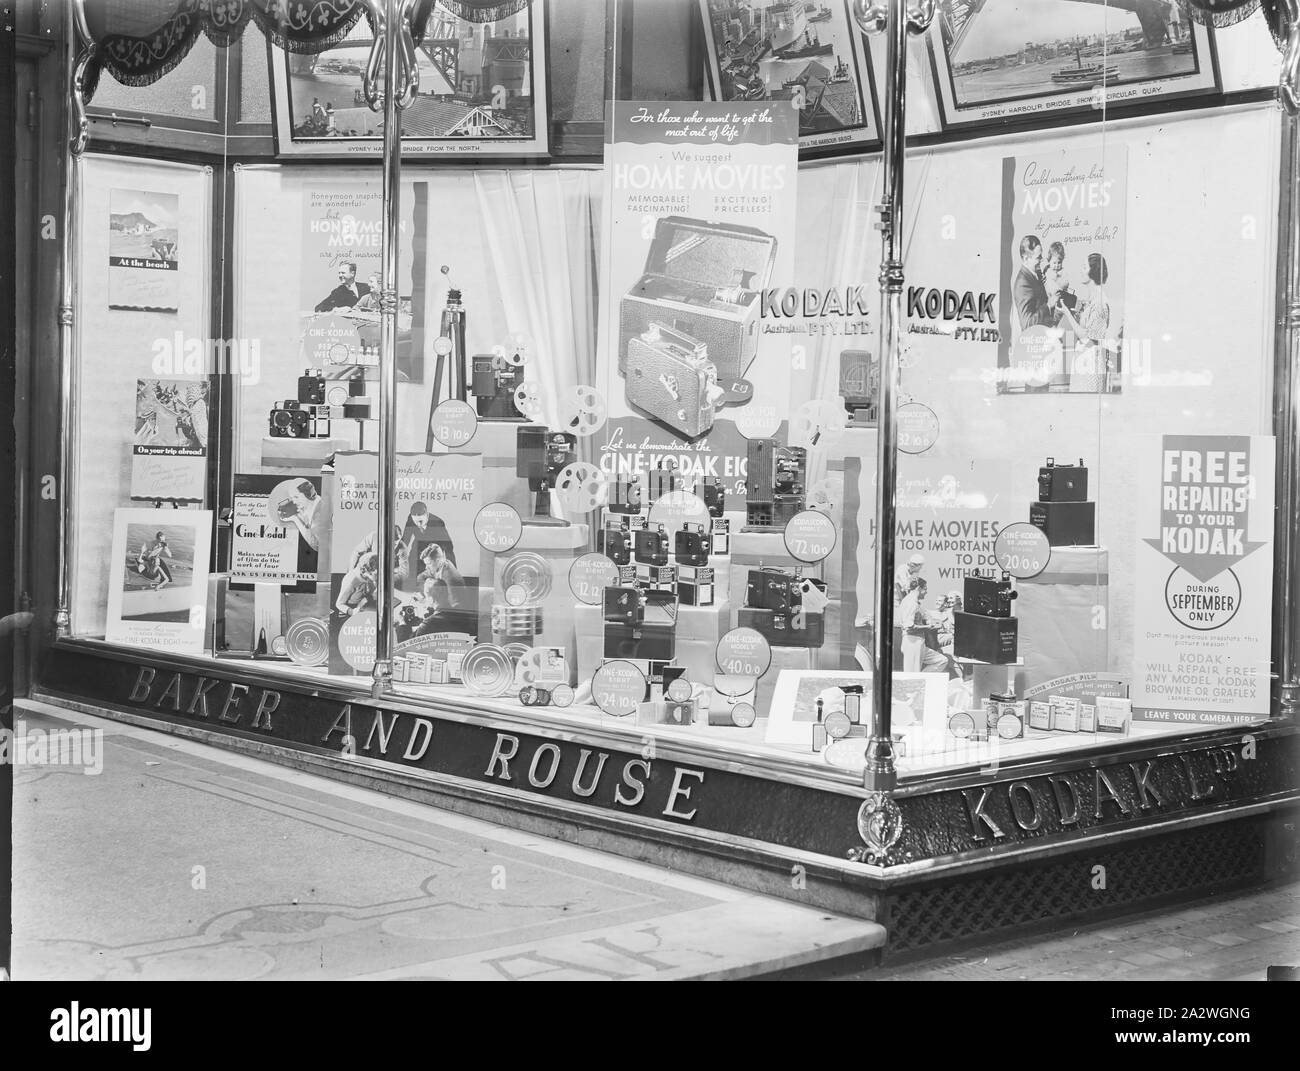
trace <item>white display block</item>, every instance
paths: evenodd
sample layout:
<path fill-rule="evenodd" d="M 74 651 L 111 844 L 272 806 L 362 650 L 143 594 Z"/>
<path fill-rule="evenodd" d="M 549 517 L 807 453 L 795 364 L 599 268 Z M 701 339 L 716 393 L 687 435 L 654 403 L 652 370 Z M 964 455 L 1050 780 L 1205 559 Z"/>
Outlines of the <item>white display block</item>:
<path fill-rule="evenodd" d="M 1100 547 L 1053 547 L 1047 568 L 1036 577 L 1016 581 L 1015 615 L 1019 619 L 1018 650 L 1025 665 L 1022 687 L 1031 688 L 1054 679 L 1078 673 L 1105 672 L 1109 669 L 1108 621 L 1109 603 L 1109 573 L 1108 550 Z"/>
<path fill-rule="evenodd" d="M 526 422 L 479 421 L 472 440 L 454 452 L 475 453 L 483 456 L 483 484 L 481 500 L 484 504 L 503 502 L 513 506 L 525 522 L 533 513 L 533 493 L 529 490 L 527 481 L 517 475 L 517 429 Z M 446 452 L 447 448 L 435 443 L 434 452 Z M 552 499 L 552 511 L 556 512 L 557 503 Z"/>
<path fill-rule="evenodd" d="M 956 661 L 970 676 L 973 700 L 977 705 L 994 693 L 1023 695 L 1025 661 L 1023 657 L 1017 659 L 1014 663 L 1000 664 L 992 664 L 969 658 L 957 657 Z"/>
<path fill-rule="evenodd" d="M 261 462 L 263 468 L 284 470 L 303 475 L 318 475 L 324 462 L 336 452 L 354 449 L 346 440 L 339 438 L 319 438 L 303 439 L 266 436 L 262 439 Z"/>

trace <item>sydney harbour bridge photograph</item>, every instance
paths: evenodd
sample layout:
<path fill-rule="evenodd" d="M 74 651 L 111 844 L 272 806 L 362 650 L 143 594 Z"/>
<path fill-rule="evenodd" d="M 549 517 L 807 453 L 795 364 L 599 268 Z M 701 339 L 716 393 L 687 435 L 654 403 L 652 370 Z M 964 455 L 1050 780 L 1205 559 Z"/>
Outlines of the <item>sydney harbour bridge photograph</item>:
<path fill-rule="evenodd" d="M 941 31 L 952 75 L 955 101 L 958 107 L 1072 92 L 1101 85 L 1156 81 L 1198 73 L 1201 64 L 1190 23 L 1171 0 L 943 0 Z"/>

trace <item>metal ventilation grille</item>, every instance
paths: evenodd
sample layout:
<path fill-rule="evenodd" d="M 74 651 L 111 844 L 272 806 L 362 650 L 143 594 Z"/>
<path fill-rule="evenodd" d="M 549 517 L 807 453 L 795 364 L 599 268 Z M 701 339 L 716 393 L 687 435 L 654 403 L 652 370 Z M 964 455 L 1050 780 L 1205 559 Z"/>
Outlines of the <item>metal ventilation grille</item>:
<path fill-rule="evenodd" d="M 1265 867 L 1264 827 L 1234 823 L 1195 832 L 1086 852 L 1068 859 L 1005 873 L 994 872 L 902 892 L 891 904 L 887 950 L 891 954 L 994 932 L 1046 919 L 1085 915 L 1170 895 L 1262 879 Z M 1105 866 L 1106 888 L 1093 889 L 1096 866 Z"/>

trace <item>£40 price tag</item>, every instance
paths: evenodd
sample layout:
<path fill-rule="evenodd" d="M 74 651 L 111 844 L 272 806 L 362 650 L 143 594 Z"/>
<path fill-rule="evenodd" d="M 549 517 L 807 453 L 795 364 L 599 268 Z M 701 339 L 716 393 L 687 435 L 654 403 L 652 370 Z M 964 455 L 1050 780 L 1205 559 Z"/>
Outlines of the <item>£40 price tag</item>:
<path fill-rule="evenodd" d="M 722 673 L 738 677 L 757 678 L 766 673 L 771 664 L 772 654 L 770 645 L 764 636 L 753 628 L 741 627 L 730 631 L 720 639 L 716 651 L 717 666 Z"/>

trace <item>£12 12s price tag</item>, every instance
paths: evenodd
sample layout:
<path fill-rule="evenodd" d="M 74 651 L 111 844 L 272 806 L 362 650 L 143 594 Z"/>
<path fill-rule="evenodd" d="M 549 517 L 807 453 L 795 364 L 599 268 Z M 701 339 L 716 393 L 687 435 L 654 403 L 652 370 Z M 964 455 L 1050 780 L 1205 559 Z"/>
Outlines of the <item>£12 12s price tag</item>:
<path fill-rule="evenodd" d="M 618 568 L 610 558 L 601 553 L 587 553 L 574 560 L 569 572 L 570 587 L 575 597 L 581 602 L 588 605 L 602 605 L 605 588 L 618 584 Z"/>
<path fill-rule="evenodd" d="M 798 560 L 807 563 L 819 562 L 829 556 L 837 543 L 837 534 L 832 521 L 827 515 L 813 510 L 804 510 L 789 520 L 785 529 L 784 538 L 786 547 L 790 554 Z"/>
<path fill-rule="evenodd" d="M 431 419 L 431 426 L 435 440 L 445 446 L 454 448 L 466 445 L 476 434 L 478 418 L 475 410 L 466 402 L 455 399 L 448 399 L 439 404 L 436 408 Z"/>
<path fill-rule="evenodd" d="M 604 713 L 617 717 L 625 717 L 635 713 L 639 704 L 644 701 L 647 679 L 639 668 L 631 662 L 617 660 L 604 663 L 595 673 L 592 680 L 592 696 L 595 703 Z"/>
<path fill-rule="evenodd" d="M 1017 522 L 1002 528 L 994 542 L 994 554 L 999 566 L 1003 571 L 1018 579 L 1027 579 L 1038 575 L 1044 571 L 1051 559 L 1051 547 L 1045 533 L 1029 522 Z"/>
<path fill-rule="evenodd" d="M 756 630 L 748 627 L 740 627 L 730 631 L 719 640 L 716 651 L 717 666 L 723 674 L 736 677 L 757 678 L 763 676 L 771 665 L 772 654 L 770 645 L 764 636 Z"/>
<path fill-rule="evenodd" d="M 517 511 L 509 503 L 490 503 L 481 508 L 475 517 L 474 526 L 475 537 L 482 547 L 490 552 L 501 553 L 509 551 L 517 544 L 522 535 L 522 521 Z"/>

